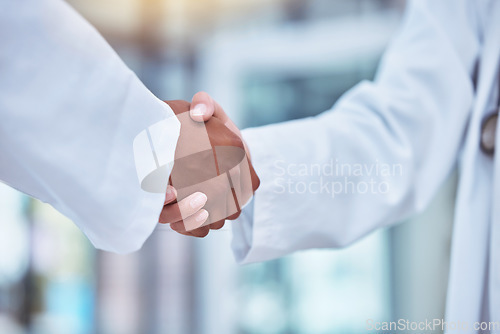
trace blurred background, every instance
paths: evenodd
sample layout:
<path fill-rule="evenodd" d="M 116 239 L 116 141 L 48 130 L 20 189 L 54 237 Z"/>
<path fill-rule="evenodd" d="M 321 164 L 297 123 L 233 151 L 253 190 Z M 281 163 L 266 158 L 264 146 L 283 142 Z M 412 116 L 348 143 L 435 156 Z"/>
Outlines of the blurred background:
<path fill-rule="evenodd" d="M 96 251 L 74 225 L 50 207 L 0 184 L 0 333 L 71 334 L 97 333 L 102 334 L 332 334 L 367 333 L 365 320 L 387 321 L 403 318 L 414 321 L 443 317 L 447 282 L 452 214 L 456 180 L 454 174 L 425 213 L 393 228 L 380 231 L 343 250 L 312 250 L 269 262 L 244 266 L 236 265 L 230 251 L 231 234 L 229 228 L 213 233 L 205 240 L 196 240 L 162 229 L 157 230 L 140 252 L 125 256 Z M 256 126 L 314 115 L 329 109 L 341 94 L 361 80 L 373 78 L 381 54 L 397 30 L 405 7 L 404 0 L 70 0 L 70 4 L 95 26 L 148 87 L 161 99 L 190 99 L 196 91 L 205 90 L 221 103 L 240 127 Z"/>

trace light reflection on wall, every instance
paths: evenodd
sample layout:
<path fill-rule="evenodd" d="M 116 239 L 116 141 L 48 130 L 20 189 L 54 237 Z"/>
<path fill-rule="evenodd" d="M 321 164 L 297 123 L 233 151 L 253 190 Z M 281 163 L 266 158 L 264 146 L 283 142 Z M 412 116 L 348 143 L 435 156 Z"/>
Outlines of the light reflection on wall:
<path fill-rule="evenodd" d="M 28 328 L 35 333 L 90 333 L 93 327 L 94 295 L 93 249 L 77 227 L 48 205 L 32 199 L 4 185 L 0 185 L 0 267 L 0 318 L 4 317 L 4 322 L 0 321 L 0 330 L 3 334 L 5 328 L 11 327 Z M 8 333 L 15 333 L 14 329 L 10 328 Z"/>
<path fill-rule="evenodd" d="M 23 208 L 27 199 L 21 194 L 5 185 L 0 183 L 0 287 L 6 287 L 20 280 L 28 269 L 29 259 L 29 235 L 28 224 L 23 214 Z"/>

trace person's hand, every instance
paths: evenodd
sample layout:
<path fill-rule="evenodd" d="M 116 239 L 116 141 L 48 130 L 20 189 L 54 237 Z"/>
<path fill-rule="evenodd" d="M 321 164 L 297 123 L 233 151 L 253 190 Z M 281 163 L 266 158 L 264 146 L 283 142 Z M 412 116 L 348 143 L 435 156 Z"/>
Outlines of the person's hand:
<path fill-rule="evenodd" d="M 168 185 L 166 194 L 165 205 L 160 216 L 159 222 L 165 224 L 169 223 L 171 228 L 178 233 L 189 236 L 200 237 L 204 237 L 208 235 L 210 230 L 216 230 L 222 228 L 224 225 L 224 220 L 190 230 L 190 226 L 203 225 L 207 220 L 209 215 L 208 211 L 203 208 L 207 201 L 207 196 L 200 192 L 195 193 L 177 202 L 177 192 L 173 186 Z"/>
<path fill-rule="evenodd" d="M 170 184 L 176 187 L 168 186 L 165 205 L 160 218 L 160 223 L 169 223 L 172 229 L 182 234 L 198 237 L 205 237 L 211 229 L 221 229 L 224 225 L 225 219 L 236 219 L 241 212 L 241 208 L 251 197 L 259 185 L 259 180 L 248 157 L 245 153 L 246 149 L 238 129 L 219 106 L 205 93 L 198 93 L 193 100 L 199 108 L 199 104 L 204 104 L 209 113 L 205 113 L 207 124 L 203 117 L 193 117 L 200 123 L 195 123 L 188 115 L 189 103 L 182 101 L 167 101 L 172 108 L 181 122 L 181 133 L 176 151 L 176 160 L 171 176 Z M 211 169 L 212 164 L 216 169 Z"/>

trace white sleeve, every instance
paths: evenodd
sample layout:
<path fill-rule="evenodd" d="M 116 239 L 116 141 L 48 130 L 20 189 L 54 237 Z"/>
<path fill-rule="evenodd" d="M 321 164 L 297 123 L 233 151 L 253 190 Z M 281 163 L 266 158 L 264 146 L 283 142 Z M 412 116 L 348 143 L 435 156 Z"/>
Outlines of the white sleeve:
<path fill-rule="evenodd" d="M 133 148 L 134 138 L 152 125 L 169 119 L 165 134 L 156 139 L 154 149 L 164 155 L 173 157 L 180 127 L 171 109 L 148 91 L 140 81 L 124 64 L 96 30 L 62 0 L 0 0 L 0 180 L 19 190 L 50 204 L 74 221 L 97 248 L 122 253 L 139 249 L 155 228 L 164 202 L 164 194 L 153 194 L 142 191 L 136 171 Z"/>
<path fill-rule="evenodd" d="M 333 109 L 316 117 L 242 131 L 250 149 L 253 163 L 261 181 L 252 204 L 233 225 L 233 248 L 237 261 L 244 263 L 273 259 L 301 249 L 345 246 L 380 227 L 395 223 L 425 208 L 455 165 L 473 102 L 474 90 L 471 77 L 480 47 L 474 10 L 474 0 L 417 0 L 409 3 L 402 29 L 385 54 L 374 82 L 364 82 L 355 87 L 342 98 Z"/>

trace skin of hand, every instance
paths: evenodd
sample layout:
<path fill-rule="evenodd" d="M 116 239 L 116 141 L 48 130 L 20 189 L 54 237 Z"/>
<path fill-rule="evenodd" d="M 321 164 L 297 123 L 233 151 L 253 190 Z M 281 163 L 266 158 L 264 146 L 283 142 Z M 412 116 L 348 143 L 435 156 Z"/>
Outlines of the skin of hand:
<path fill-rule="evenodd" d="M 175 188 L 169 185 L 167 189 L 165 204 L 160 217 L 160 223 L 164 224 L 168 223 L 173 230 L 184 235 L 203 238 L 209 234 L 210 230 L 217 230 L 222 228 L 225 223 L 225 219 L 206 226 L 190 231 L 186 231 L 185 226 L 186 220 L 205 221 L 208 217 L 208 212 L 202 208 L 207 201 L 207 196 L 199 192 L 193 194 L 177 202 L 177 192 Z M 193 98 L 191 105 L 190 115 L 193 120 L 197 122 L 206 122 L 212 117 L 216 117 L 224 123 L 224 125 L 237 135 L 243 142 L 247 156 L 250 161 L 250 153 L 246 144 L 243 140 L 240 131 L 237 127 L 226 114 L 219 104 L 210 97 L 210 95 L 204 92 L 199 92 Z M 183 223 L 180 212 L 184 213 L 185 218 Z M 234 220 L 238 215 L 228 217 Z"/>

